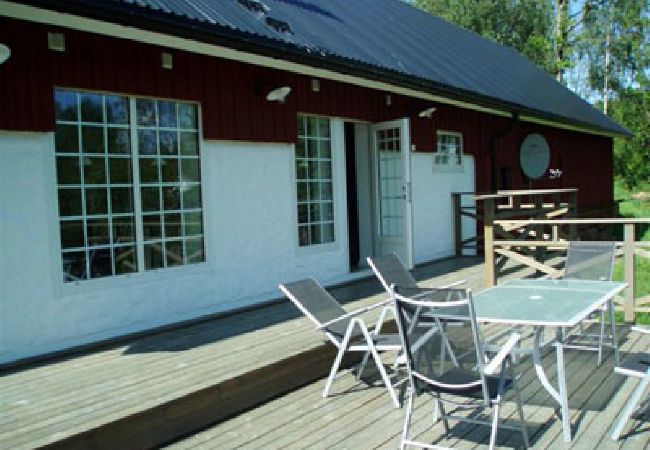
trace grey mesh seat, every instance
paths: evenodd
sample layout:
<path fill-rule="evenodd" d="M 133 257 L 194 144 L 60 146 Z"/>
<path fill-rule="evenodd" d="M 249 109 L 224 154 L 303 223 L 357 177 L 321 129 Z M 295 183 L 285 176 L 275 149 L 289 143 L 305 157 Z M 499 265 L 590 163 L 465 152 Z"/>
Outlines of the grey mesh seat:
<path fill-rule="evenodd" d="M 521 430 L 526 448 L 529 444 L 521 399 L 517 382 L 519 375 L 513 372 L 511 353 L 518 343 L 520 336 L 514 332 L 492 360 L 487 361 L 475 316 L 472 296 L 470 290 L 454 289 L 436 289 L 425 293 L 420 290 L 398 289 L 392 292 L 395 300 L 400 335 L 405 349 L 409 381 L 407 407 L 400 447 L 414 446 L 429 448 L 440 448 L 428 443 L 411 440 L 411 427 L 414 411 L 419 412 L 423 408 L 414 409 L 415 400 L 424 395 L 431 396 L 435 406 L 434 421 L 442 419 L 446 432 L 450 432 L 449 419 L 491 425 L 490 448 L 494 449 L 499 423 L 499 414 L 504 396 L 510 392 L 514 392 L 519 419 L 518 426 L 501 424 L 502 428 Z M 445 404 L 458 409 L 474 409 L 475 413 L 461 416 L 445 413 Z M 444 332 L 435 322 L 454 320 Z M 491 417 L 488 421 L 478 413 L 491 408 Z M 448 350 L 447 342 L 454 348 L 453 356 Z M 410 297 L 413 292 L 417 295 L 417 300 Z"/>
<path fill-rule="evenodd" d="M 387 313 L 394 311 L 390 299 L 348 313 L 313 277 L 298 281 L 278 285 L 282 292 L 316 325 L 316 329 L 324 332 L 329 340 L 338 350 L 337 354 L 330 371 L 323 393 L 323 397 L 327 397 L 333 382 L 337 375 L 343 357 L 346 352 L 364 352 L 364 363 L 360 366 L 356 377 L 360 378 L 365 363 L 370 355 L 376 364 L 377 368 L 396 408 L 401 406 L 390 379 L 380 359 L 379 351 L 401 351 L 402 347 L 400 337 L 396 334 L 380 334 L 381 328 Z M 359 315 L 380 307 L 384 307 L 374 327 L 371 331 Z"/>
<path fill-rule="evenodd" d="M 570 241 L 568 247 L 563 276 L 564 279 L 573 279 L 592 280 L 611 281 L 612 277 L 615 258 L 615 242 L 589 241 Z M 607 307 L 603 306 L 596 314 L 600 314 L 599 334 L 595 335 L 584 332 L 582 325 L 578 330 L 572 330 L 568 337 L 569 341 L 581 343 L 567 345 L 566 347 L 587 350 L 593 350 L 598 352 L 598 366 L 602 361 L 602 354 L 605 343 L 605 331 Z M 598 346 L 589 346 L 579 341 L 598 338 Z M 610 325 L 612 330 L 616 329 L 612 316 Z M 614 337 L 608 336 L 611 342 Z M 613 307 L 610 300 L 609 308 Z"/>

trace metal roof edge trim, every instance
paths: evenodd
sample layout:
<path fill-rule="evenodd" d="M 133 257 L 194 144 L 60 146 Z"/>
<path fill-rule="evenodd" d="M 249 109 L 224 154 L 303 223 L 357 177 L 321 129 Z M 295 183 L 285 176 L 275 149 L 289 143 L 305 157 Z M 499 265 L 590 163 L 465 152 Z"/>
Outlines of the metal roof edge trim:
<path fill-rule="evenodd" d="M 300 52 L 298 48 L 275 40 L 259 38 L 253 35 L 227 28 L 228 33 L 216 33 L 221 27 L 212 24 L 209 31 L 202 30 L 198 21 L 187 21 L 188 29 L 163 18 L 153 22 L 149 15 L 133 14 L 125 18 L 122 10 L 114 10 L 112 18 L 106 11 L 84 10 L 81 4 L 71 1 L 64 4 L 51 0 L 20 0 L 16 2 L 0 0 L 0 16 L 52 25 L 196 53 L 322 78 L 432 101 L 504 117 L 519 115 L 520 120 L 564 129 L 609 137 L 627 137 L 633 135 L 628 131 L 618 133 L 614 131 L 579 122 L 473 93 L 436 84 L 432 82 L 356 61 L 330 55 L 327 59 L 314 53 Z M 151 29 L 142 27 L 144 18 Z M 41 7 L 33 4 L 48 5 Z M 251 45 L 257 52 L 251 51 Z"/>

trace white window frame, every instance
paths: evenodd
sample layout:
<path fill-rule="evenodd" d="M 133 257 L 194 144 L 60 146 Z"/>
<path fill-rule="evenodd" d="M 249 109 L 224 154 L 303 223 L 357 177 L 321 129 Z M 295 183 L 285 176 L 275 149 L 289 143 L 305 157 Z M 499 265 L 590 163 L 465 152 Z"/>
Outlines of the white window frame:
<path fill-rule="evenodd" d="M 438 130 L 436 134 L 436 146 L 433 155 L 434 169 L 440 170 L 453 171 L 462 170 L 463 162 L 464 146 L 463 135 L 461 132 L 457 132 L 444 130 Z M 444 136 L 458 138 L 459 140 L 459 151 L 457 155 L 453 155 L 446 151 L 444 153 L 440 148 L 440 138 Z"/>
<path fill-rule="evenodd" d="M 113 184 L 108 180 L 98 187 L 117 187 L 128 186 L 132 188 L 134 240 L 131 245 L 135 247 L 137 258 L 137 270 L 133 272 L 115 274 L 94 278 L 90 277 L 74 281 L 64 281 L 63 253 L 73 251 L 89 251 L 87 239 L 87 229 L 83 225 L 84 247 L 64 250 L 61 240 L 61 222 L 64 217 L 69 220 L 79 218 L 75 216 L 61 216 L 59 207 L 54 208 L 54 216 L 56 224 L 56 233 L 59 244 L 56 249 L 56 257 L 60 269 L 57 278 L 64 289 L 76 288 L 90 285 L 95 286 L 131 278 L 135 276 L 146 276 L 170 269 L 177 273 L 198 267 L 206 267 L 208 260 L 206 238 L 206 217 L 204 179 L 205 175 L 203 164 L 204 159 L 202 144 L 202 111 L 198 102 L 149 96 L 132 95 L 110 92 L 63 87 L 55 87 L 56 90 L 69 91 L 78 94 L 89 94 L 124 97 L 128 100 L 129 116 L 129 123 L 116 127 L 130 130 L 130 153 L 116 157 L 130 160 L 131 182 Z M 196 107 L 196 128 L 183 130 L 196 133 L 197 145 L 197 154 L 195 158 L 199 165 L 199 182 L 194 184 L 198 185 L 200 190 L 200 207 L 195 209 L 201 213 L 201 234 L 193 235 L 188 239 L 202 239 L 203 261 L 187 262 L 184 254 L 184 264 L 166 267 L 165 261 L 162 268 L 145 269 L 144 248 L 146 243 L 143 234 L 143 212 L 141 202 L 141 188 L 139 166 L 140 159 L 137 132 L 142 127 L 137 124 L 136 103 L 138 99 L 188 104 Z M 58 156 L 82 156 L 81 140 L 79 140 L 80 146 L 78 153 L 57 152 L 56 143 L 53 141 L 53 153 L 56 206 L 59 201 L 58 193 L 61 186 L 57 177 L 56 165 Z M 107 194 L 107 213 L 102 215 L 108 216 L 109 228 L 109 244 L 96 247 L 113 250 L 114 246 L 112 232 L 112 219 L 124 216 L 131 216 L 131 213 L 111 214 L 110 190 Z M 84 170 L 81 169 L 80 187 L 82 194 L 82 218 L 84 225 L 87 217 L 85 213 L 85 195 Z M 57 124 L 79 125 L 78 132 L 80 136 L 85 123 L 79 115 L 77 121 L 56 120 Z M 104 141 L 104 153 L 95 155 L 99 157 L 104 156 L 106 161 L 110 160 L 105 136 Z M 172 212 L 180 215 L 183 221 L 184 208 Z M 116 272 L 114 258 L 111 257 L 112 272 Z M 101 126 L 96 123 L 87 124 L 107 128 L 106 120 Z M 182 236 L 174 240 L 187 240 L 181 227 Z M 165 215 L 164 207 L 161 203 L 159 213 Z M 181 158 L 179 141 L 179 154 L 175 157 L 178 162 Z M 164 236 L 164 226 L 161 222 L 161 236 Z M 155 186 L 164 186 L 162 179 Z M 106 107 L 103 103 L 104 115 L 106 115 Z M 86 260 L 86 272 L 90 263 Z M 78 103 L 77 115 L 81 114 Z M 179 166 L 179 184 L 181 170 Z"/>
<path fill-rule="evenodd" d="M 293 189 L 296 203 L 294 208 L 296 221 L 295 236 L 296 245 L 300 252 L 329 248 L 336 245 L 338 237 L 336 226 L 336 190 L 334 185 L 336 156 L 335 155 L 335 142 L 332 118 L 328 117 L 309 114 L 298 113 L 296 120 L 304 118 L 324 119 L 328 121 L 329 137 L 321 137 L 316 126 L 317 135 L 301 134 L 299 126 L 297 132 L 297 139 L 293 154 Z M 318 183 L 329 182 L 331 186 L 331 200 L 319 199 L 313 202 L 310 197 L 306 202 L 299 199 L 298 186 L 300 182 L 306 183 L 309 191 L 309 185 L 314 182 Z M 318 178 L 310 178 L 306 168 L 307 178 L 298 178 L 297 164 L 300 160 L 321 162 L 329 160 L 330 168 L 329 179 L 320 177 L 320 169 Z M 319 146 L 321 141 L 329 141 L 330 151 L 330 158 L 321 158 L 320 149 L 316 158 L 310 158 L 305 147 L 305 157 L 298 157 L 299 139 L 317 141 Z M 308 219 L 306 223 L 300 221 L 300 205 L 330 204 L 332 215 L 330 220 L 323 220 L 321 215 L 320 220 L 312 221 L 309 216 L 310 212 L 309 206 L 307 212 Z M 300 244 L 300 226 L 310 227 L 314 225 L 319 225 L 321 229 L 319 242 L 310 242 L 306 244 Z M 324 225 L 330 225 L 332 233 L 332 239 L 327 241 L 322 240 L 323 235 L 322 231 Z"/>

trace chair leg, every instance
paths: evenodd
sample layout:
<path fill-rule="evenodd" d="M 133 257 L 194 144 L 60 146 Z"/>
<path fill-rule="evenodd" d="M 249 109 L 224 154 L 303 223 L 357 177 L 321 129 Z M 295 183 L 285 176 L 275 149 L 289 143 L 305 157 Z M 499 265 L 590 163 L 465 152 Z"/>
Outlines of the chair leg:
<path fill-rule="evenodd" d="M 604 340 L 605 328 L 605 311 L 603 308 L 600 313 L 600 330 L 598 347 L 598 351 L 597 366 L 600 366 L 602 362 L 602 357 Z"/>
<path fill-rule="evenodd" d="M 491 427 L 491 431 L 489 445 L 489 449 L 492 450 L 495 448 L 496 439 L 498 430 L 498 426 L 500 407 L 500 400 L 493 404 L 493 410 Z"/>
<path fill-rule="evenodd" d="M 439 413 L 441 419 L 442 419 L 446 434 L 449 434 L 450 430 L 449 423 L 446 412 L 444 406 L 444 404 L 440 398 L 440 394 L 438 393 L 436 394 L 437 398 L 436 402 L 437 406 L 437 409 Z"/>
<path fill-rule="evenodd" d="M 387 374 L 376 348 L 373 345 L 370 349 L 371 353 L 386 387 L 396 408 L 400 408 L 401 405 L 393 387 L 390 379 Z"/>
<path fill-rule="evenodd" d="M 518 381 L 515 379 L 513 379 L 514 389 L 519 417 L 521 430 L 523 436 L 524 444 L 526 448 L 530 448 L 530 444 L 528 435 L 527 428 L 524 416 L 522 403 L 520 390 L 518 385 Z"/>
<path fill-rule="evenodd" d="M 332 384 L 335 378 L 337 373 L 347 346 L 347 342 L 345 342 L 340 347 L 334 362 L 331 368 L 330 373 L 326 382 L 326 384 L 322 394 L 325 399 L 328 395 Z"/>
<path fill-rule="evenodd" d="M 405 449 L 406 445 L 405 441 L 409 440 L 410 433 L 411 419 L 414 400 L 415 393 L 412 388 L 409 388 L 408 396 L 408 400 L 406 413 L 404 425 L 400 445 L 400 450 Z"/>
<path fill-rule="evenodd" d="M 626 424 L 634 412 L 645 390 L 650 382 L 650 371 L 640 382 L 624 409 L 612 434 L 612 440 L 617 441 L 619 438 Z"/>
<path fill-rule="evenodd" d="M 370 355 L 370 351 L 366 351 L 362 360 L 358 368 L 357 374 L 356 376 L 357 380 L 360 380 Z"/>

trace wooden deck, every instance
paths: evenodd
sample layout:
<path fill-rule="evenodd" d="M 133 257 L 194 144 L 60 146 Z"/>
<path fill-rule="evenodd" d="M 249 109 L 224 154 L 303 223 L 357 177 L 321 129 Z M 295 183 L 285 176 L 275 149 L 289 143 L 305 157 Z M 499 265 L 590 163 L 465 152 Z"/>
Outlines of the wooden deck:
<path fill-rule="evenodd" d="M 252 449 L 398 449 L 405 410 L 394 409 L 384 387 L 377 383 L 372 387 L 357 381 L 350 372 L 340 377 L 334 385 L 333 396 L 324 400 L 321 395 L 325 380 L 319 381 L 194 435 L 170 445 L 168 449 L 222 449 L 229 448 Z M 533 449 L 650 449 L 650 424 L 648 414 L 630 422 L 622 439 L 617 442 L 610 441 L 611 431 L 621 409 L 637 383 L 612 374 L 612 357 L 611 352 L 599 369 L 595 363 L 595 352 L 567 351 L 567 383 L 570 395 L 571 420 L 574 438 L 572 444 L 565 444 L 555 406 L 537 379 L 530 358 L 524 359 L 521 364 L 524 410 Z M 442 423 L 432 424 L 432 401 L 421 397 L 416 403 L 413 426 L 415 439 L 449 448 L 470 449 L 488 448 L 489 428 L 465 423 L 451 423 L 451 434 L 445 435 Z M 629 335 L 623 330 L 622 352 L 650 352 L 650 338 Z M 524 448 L 520 432 L 500 429 L 497 442 L 498 448 Z M 517 418 L 514 402 L 510 399 L 505 402 L 502 417 Z M 545 358 L 546 365 L 552 367 L 555 355 L 551 352 Z"/>
<path fill-rule="evenodd" d="M 395 447 L 403 412 L 393 409 L 384 388 L 359 385 L 347 374 L 335 382 L 335 392 L 351 392 L 325 399 L 319 397 L 323 381 L 334 355 L 332 350 L 288 301 L 276 304 L 137 339 L 113 347 L 0 374 L 0 448 L 146 448 L 172 442 L 178 447 L 234 448 L 325 447 L 354 448 Z M 594 354 L 574 354 L 568 367 L 577 434 L 576 444 L 606 437 L 607 429 L 633 385 L 611 376 L 611 360 L 595 371 Z M 526 414 L 535 432 L 535 445 L 545 449 L 561 444 L 559 423 L 553 418 L 550 401 L 526 365 Z M 439 285 L 464 278 L 474 290 L 483 288 L 484 267 L 478 258 L 457 258 L 417 267 L 415 277 L 427 286 Z M 370 277 L 333 290 L 333 294 L 351 309 L 386 298 L 377 281 Z M 455 446 L 483 440 L 487 437 L 469 426 L 454 427 L 454 439 L 443 441 Z M 439 425 L 431 427 L 428 407 L 420 405 L 416 429 L 435 439 L 442 429 Z M 624 448 L 642 448 L 650 435 L 647 424 L 640 433 L 625 438 Z M 649 350 L 650 342 L 629 338 L 624 348 L 635 351 Z M 516 446 L 519 436 L 502 434 L 504 446 Z"/>

